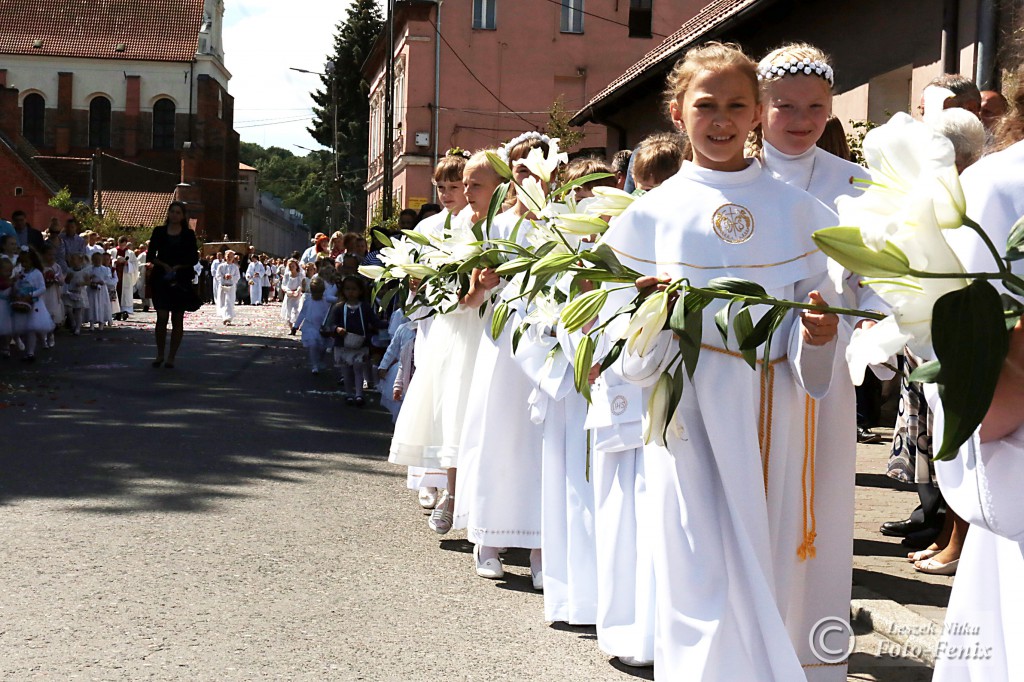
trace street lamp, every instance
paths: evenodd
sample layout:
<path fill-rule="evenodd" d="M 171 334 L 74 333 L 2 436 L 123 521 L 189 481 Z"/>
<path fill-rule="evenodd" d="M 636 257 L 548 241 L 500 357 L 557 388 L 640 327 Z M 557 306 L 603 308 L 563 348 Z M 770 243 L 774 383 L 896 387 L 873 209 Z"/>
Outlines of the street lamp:
<path fill-rule="evenodd" d="M 338 155 L 338 113 L 335 71 L 335 63 L 332 59 L 325 63 L 324 72 L 316 72 L 294 67 L 288 69 L 301 73 L 321 76 L 330 80 L 331 89 L 332 125 L 332 150 L 334 170 L 334 186 L 340 190 L 340 177 Z M 334 212 L 331 211 L 332 227 L 337 227 L 334 223 Z M 333 196 L 331 202 L 333 206 Z"/>
<path fill-rule="evenodd" d="M 339 174 L 337 142 L 338 136 L 338 120 L 336 86 L 336 79 L 334 78 L 335 64 L 333 60 L 328 60 L 325 64 L 325 72 L 319 72 L 293 67 L 289 67 L 290 70 L 305 74 L 316 75 L 330 79 L 331 89 L 331 96 L 333 120 L 332 133 L 332 143 L 331 147 L 333 154 L 335 177 L 335 181 L 337 181 Z"/>

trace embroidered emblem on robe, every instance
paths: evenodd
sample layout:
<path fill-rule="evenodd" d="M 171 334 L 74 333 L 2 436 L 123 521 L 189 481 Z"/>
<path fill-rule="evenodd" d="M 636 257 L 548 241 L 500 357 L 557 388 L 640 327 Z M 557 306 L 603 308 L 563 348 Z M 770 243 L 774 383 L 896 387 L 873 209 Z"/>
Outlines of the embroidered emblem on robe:
<path fill-rule="evenodd" d="M 744 207 L 736 204 L 725 204 L 716 210 L 712 218 L 712 222 L 715 233 L 724 241 L 731 244 L 739 244 L 748 241 L 754 234 L 755 223 L 752 213 Z"/>
<path fill-rule="evenodd" d="M 611 410 L 614 415 L 620 416 L 626 412 L 629 404 L 625 396 L 619 395 L 614 398 L 611 406 Z"/>

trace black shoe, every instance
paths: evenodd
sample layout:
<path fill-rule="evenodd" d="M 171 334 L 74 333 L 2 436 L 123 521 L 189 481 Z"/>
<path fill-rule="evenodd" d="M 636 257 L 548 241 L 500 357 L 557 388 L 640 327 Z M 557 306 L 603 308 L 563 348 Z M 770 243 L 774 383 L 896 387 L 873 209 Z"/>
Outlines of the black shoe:
<path fill-rule="evenodd" d="M 905 537 L 914 533 L 930 529 L 930 526 L 925 523 L 909 519 L 898 521 L 892 521 L 883 523 L 880 528 L 880 533 L 886 536 L 893 537 Z"/>
<path fill-rule="evenodd" d="M 858 427 L 857 432 L 857 439 L 859 443 L 866 444 L 872 444 L 881 442 L 882 438 L 878 435 L 873 433 L 868 429 L 863 427 Z"/>
<path fill-rule="evenodd" d="M 932 545 L 940 533 L 938 528 L 932 528 L 915 532 L 902 539 L 901 544 L 908 549 L 917 550 L 925 549 Z"/>

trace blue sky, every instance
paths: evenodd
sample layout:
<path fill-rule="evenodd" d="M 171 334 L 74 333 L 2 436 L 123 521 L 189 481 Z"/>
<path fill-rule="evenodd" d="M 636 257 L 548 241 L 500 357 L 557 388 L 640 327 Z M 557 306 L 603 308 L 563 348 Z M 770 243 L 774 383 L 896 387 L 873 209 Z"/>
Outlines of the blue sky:
<path fill-rule="evenodd" d="M 290 71 L 289 66 L 320 72 L 331 48 L 336 25 L 345 15 L 347 0 L 228 0 L 225 4 L 224 44 L 226 65 L 232 76 L 228 89 L 235 99 L 235 126 L 244 141 L 285 148 L 298 155 L 308 153 L 294 145 L 312 148 L 319 147 L 306 131 L 310 121 L 312 101 L 308 94 L 320 86 L 319 77 Z"/>

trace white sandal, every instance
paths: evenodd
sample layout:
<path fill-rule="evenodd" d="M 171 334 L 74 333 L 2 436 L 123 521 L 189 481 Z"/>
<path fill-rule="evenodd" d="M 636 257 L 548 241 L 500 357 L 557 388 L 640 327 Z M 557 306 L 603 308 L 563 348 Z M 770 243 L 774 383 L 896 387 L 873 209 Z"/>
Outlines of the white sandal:
<path fill-rule="evenodd" d="M 928 574 L 937 575 L 952 576 L 956 574 L 959 558 L 946 563 L 941 563 L 933 558 L 929 558 L 925 560 L 915 563 L 915 569 L 920 572 Z"/>
<path fill-rule="evenodd" d="M 428 521 L 428 526 L 435 532 L 442 535 L 447 533 L 451 530 L 453 523 L 453 516 L 454 498 L 448 495 L 447 491 L 444 491 L 440 499 L 431 514 Z"/>
<path fill-rule="evenodd" d="M 942 550 L 925 549 L 908 554 L 908 562 L 913 563 L 926 560 L 931 558 L 940 552 Z"/>

